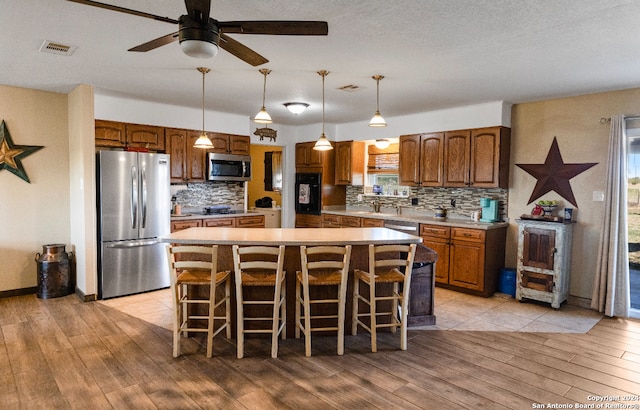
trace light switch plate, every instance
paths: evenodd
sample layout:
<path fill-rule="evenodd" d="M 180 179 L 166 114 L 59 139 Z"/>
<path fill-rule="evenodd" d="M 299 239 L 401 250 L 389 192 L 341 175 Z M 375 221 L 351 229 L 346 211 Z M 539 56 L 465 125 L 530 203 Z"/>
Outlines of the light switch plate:
<path fill-rule="evenodd" d="M 604 200 L 604 192 L 602 191 L 593 191 L 593 201 L 596 202 L 603 202 Z"/>

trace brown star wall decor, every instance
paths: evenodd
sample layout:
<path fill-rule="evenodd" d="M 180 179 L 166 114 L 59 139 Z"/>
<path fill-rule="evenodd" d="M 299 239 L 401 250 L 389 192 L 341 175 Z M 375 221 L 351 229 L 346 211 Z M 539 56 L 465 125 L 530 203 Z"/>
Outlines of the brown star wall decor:
<path fill-rule="evenodd" d="M 25 157 L 42 148 L 42 146 L 14 145 L 7 127 L 6 127 L 4 119 L 0 125 L 0 171 L 6 169 L 22 179 L 29 183 L 29 179 L 23 166 L 21 160 Z"/>
<path fill-rule="evenodd" d="M 597 163 L 564 164 L 559 148 L 556 137 L 554 137 L 552 144 L 544 164 L 515 164 L 537 179 L 537 182 L 531 195 L 528 204 L 534 201 L 550 191 L 554 191 L 575 206 L 578 207 L 569 180 L 597 164 Z"/>

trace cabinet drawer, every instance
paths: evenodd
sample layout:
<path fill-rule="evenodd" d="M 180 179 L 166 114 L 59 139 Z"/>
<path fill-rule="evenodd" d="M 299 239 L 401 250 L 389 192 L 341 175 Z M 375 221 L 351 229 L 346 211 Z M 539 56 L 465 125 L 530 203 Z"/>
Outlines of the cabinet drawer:
<path fill-rule="evenodd" d="M 171 231 L 173 232 L 193 227 L 201 227 L 202 225 L 202 220 L 200 219 L 197 219 L 193 220 L 177 221 L 171 222 Z"/>
<path fill-rule="evenodd" d="M 361 218 L 361 226 L 364 227 L 384 227 L 384 220 L 380 219 L 370 218 Z"/>
<path fill-rule="evenodd" d="M 323 225 L 327 224 L 334 224 L 339 226 L 340 224 L 340 216 L 332 214 L 322 214 L 322 223 Z"/>
<path fill-rule="evenodd" d="M 212 218 L 208 219 L 203 220 L 205 228 L 206 227 L 234 227 L 235 225 L 235 218 Z"/>
<path fill-rule="evenodd" d="M 259 227 L 264 228 L 264 215 L 257 215 L 253 216 L 238 217 L 235 222 L 237 227 Z"/>
<path fill-rule="evenodd" d="M 545 292 L 552 292 L 553 290 L 554 284 L 553 280 L 554 276 L 542 273 L 527 271 L 523 270 L 521 273 L 522 280 L 521 281 L 522 286 L 525 288 L 533 289 Z"/>
<path fill-rule="evenodd" d="M 341 227 L 360 227 L 361 225 L 361 218 L 359 217 L 347 216 L 341 216 L 340 219 L 340 223 Z"/>
<path fill-rule="evenodd" d="M 475 242 L 485 242 L 485 231 L 476 229 L 461 228 L 453 227 L 451 234 L 451 238 L 454 240 L 459 240 Z"/>
<path fill-rule="evenodd" d="M 420 224 L 420 236 L 426 236 L 444 238 L 449 238 L 451 229 L 451 227 L 446 226 L 434 225 Z"/>

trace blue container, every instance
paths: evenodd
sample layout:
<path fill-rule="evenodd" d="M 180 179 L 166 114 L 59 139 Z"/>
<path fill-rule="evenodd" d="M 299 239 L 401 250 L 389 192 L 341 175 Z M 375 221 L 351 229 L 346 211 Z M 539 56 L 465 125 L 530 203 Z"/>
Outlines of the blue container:
<path fill-rule="evenodd" d="M 498 292 L 510 295 L 515 298 L 516 290 L 516 270 L 509 268 L 503 268 L 500 272 L 498 286 Z"/>

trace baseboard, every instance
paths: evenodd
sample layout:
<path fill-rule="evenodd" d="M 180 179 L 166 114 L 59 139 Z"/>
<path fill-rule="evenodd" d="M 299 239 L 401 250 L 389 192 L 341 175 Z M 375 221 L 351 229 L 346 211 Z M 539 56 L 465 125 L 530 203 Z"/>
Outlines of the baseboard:
<path fill-rule="evenodd" d="M 90 294 L 88 295 L 83 293 L 80 289 L 76 287 L 75 290 L 75 294 L 79 297 L 81 301 L 85 302 L 89 302 L 96 301 L 98 297 L 94 294 Z"/>
<path fill-rule="evenodd" d="M 31 287 L 29 288 L 25 288 L 12 290 L 0 291 L 0 298 L 4 298 L 34 294 L 37 292 L 37 287 Z"/>
<path fill-rule="evenodd" d="M 570 305 L 576 306 L 587 309 L 592 309 L 591 306 L 591 299 L 589 298 L 585 298 L 574 296 L 569 295 L 568 298 L 567 303 Z"/>

